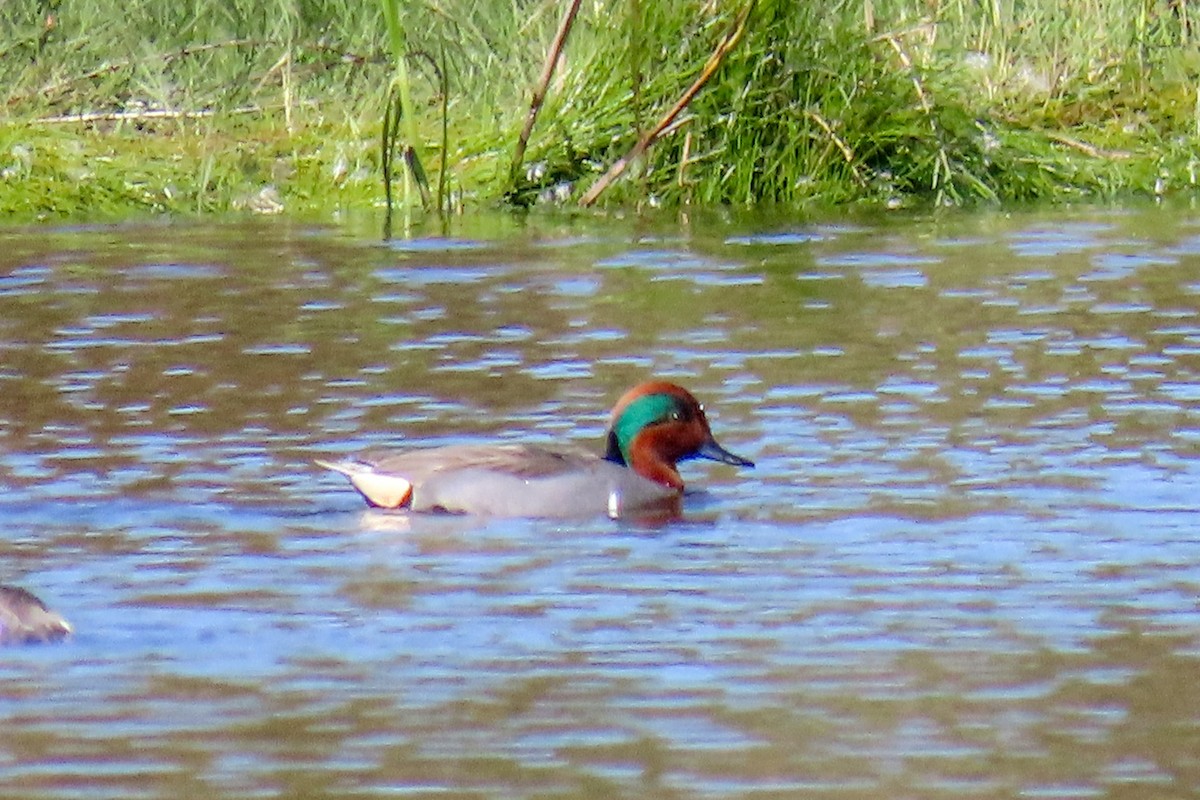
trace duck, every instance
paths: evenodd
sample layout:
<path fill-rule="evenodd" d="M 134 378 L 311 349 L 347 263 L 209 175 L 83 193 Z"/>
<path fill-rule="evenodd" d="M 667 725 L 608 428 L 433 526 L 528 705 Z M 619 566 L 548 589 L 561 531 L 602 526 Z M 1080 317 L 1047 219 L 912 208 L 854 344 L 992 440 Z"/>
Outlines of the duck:
<path fill-rule="evenodd" d="M 374 453 L 339 461 L 317 460 L 319 466 L 344 475 L 371 507 L 419 512 L 444 512 L 495 517 L 574 517 L 604 515 L 612 518 L 646 514 L 678 516 L 685 484 L 676 465 L 683 460 L 698 458 L 751 469 L 755 463 L 724 448 L 714 438 L 701 403 L 685 388 L 669 381 L 651 380 L 635 385 L 618 399 L 610 415 L 603 455 L 572 447 L 531 444 L 470 444 Z"/>
<path fill-rule="evenodd" d="M 7 585 L 0 585 L 0 644 L 10 644 L 58 641 L 72 634 L 72 626 L 59 614 L 49 609 L 37 596 L 23 588 Z"/>

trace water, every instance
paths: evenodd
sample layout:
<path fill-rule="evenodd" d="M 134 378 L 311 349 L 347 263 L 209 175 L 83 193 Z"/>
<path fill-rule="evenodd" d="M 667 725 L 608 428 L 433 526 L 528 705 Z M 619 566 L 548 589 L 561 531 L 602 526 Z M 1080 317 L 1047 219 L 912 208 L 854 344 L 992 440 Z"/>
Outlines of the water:
<path fill-rule="evenodd" d="M 245 796 L 825 798 L 1193 797 L 1200 793 L 1200 404 L 1200 215 L 1184 210 L 1136 209 L 821 223 L 766 218 L 663 223 L 479 220 L 383 246 L 366 230 L 295 223 L 134 225 L 0 230 L 0 580 L 30 587 L 72 620 L 79 634 L 66 645 L 7 649 L 0 656 L 0 795 L 31 798 Z M 413 517 L 369 511 L 341 480 L 310 461 L 373 446 L 522 439 L 600 446 L 608 405 L 648 374 L 680 380 L 703 399 L 721 443 L 759 462 L 756 471 L 690 462 L 686 519 L 666 524 Z"/>

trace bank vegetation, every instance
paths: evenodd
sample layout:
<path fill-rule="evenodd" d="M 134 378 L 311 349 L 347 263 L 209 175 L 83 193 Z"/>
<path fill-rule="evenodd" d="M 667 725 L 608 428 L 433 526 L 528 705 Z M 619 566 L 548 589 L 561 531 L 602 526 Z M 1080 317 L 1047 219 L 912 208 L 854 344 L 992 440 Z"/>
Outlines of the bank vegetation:
<path fill-rule="evenodd" d="M 19 218 L 226 211 L 315 213 L 381 206 L 389 190 L 397 207 L 451 213 L 482 206 L 773 205 L 800 209 L 850 203 L 888 207 L 1108 199 L 1196 192 L 1200 148 L 1200 10 L 1184 0 L 880 0 L 804 3 L 781 0 L 445 0 L 354 2 L 347 0 L 201 0 L 186 4 L 145 0 L 42 0 L 0 5 L 0 213 Z"/>

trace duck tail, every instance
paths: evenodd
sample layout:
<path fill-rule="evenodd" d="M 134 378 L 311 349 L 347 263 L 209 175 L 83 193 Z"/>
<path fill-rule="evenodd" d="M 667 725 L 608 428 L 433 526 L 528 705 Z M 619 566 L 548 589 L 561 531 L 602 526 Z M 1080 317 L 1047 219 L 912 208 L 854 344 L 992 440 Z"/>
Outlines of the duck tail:
<path fill-rule="evenodd" d="M 383 508 L 400 508 L 410 505 L 412 501 L 413 485 L 409 480 L 398 475 L 378 471 L 370 464 L 353 460 L 346 460 L 335 462 L 316 459 L 315 464 L 346 476 L 355 488 L 371 506 Z"/>

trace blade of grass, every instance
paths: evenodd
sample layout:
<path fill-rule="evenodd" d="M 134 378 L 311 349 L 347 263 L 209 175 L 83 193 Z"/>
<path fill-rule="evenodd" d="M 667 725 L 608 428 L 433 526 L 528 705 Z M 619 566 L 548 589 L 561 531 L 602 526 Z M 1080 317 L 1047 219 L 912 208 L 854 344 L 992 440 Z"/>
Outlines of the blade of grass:
<path fill-rule="evenodd" d="M 409 168 L 405 172 L 404 190 L 406 207 L 411 205 L 411 188 L 410 177 L 416 184 L 420 194 L 423 207 L 429 207 L 429 188 L 417 149 L 418 135 L 408 64 L 408 48 L 406 32 L 401 17 L 400 0 L 379 0 L 384 17 L 389 46 L 393 61 L 393 74 L 389 82 L 384 114 L 383 163 L 388 164 L 399 140 L 398 135 L 402 124 L 405 143 L 403 149 L 405 161 Z M 388 215 L 393 210 L 390 188 L 391 171 L 385 167 L 385 177 Z"/>

